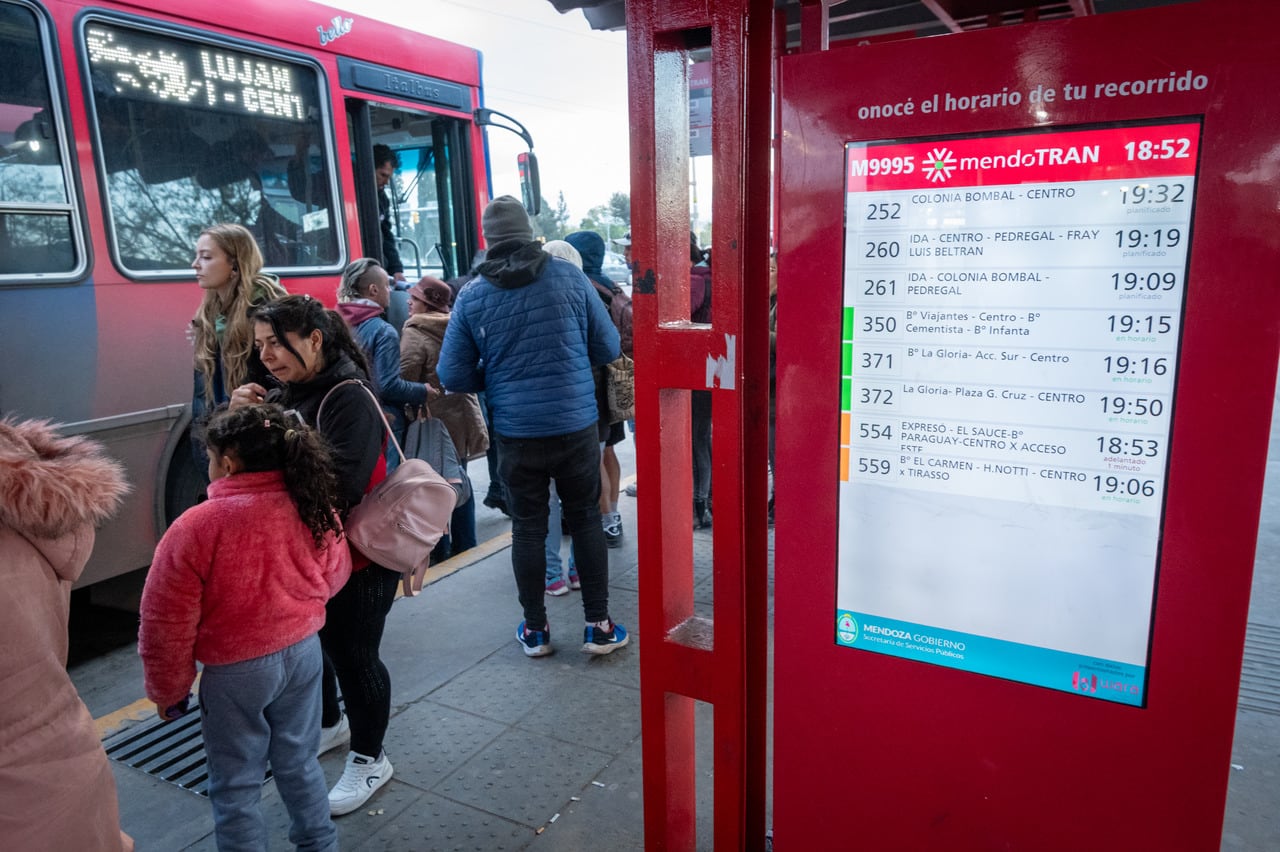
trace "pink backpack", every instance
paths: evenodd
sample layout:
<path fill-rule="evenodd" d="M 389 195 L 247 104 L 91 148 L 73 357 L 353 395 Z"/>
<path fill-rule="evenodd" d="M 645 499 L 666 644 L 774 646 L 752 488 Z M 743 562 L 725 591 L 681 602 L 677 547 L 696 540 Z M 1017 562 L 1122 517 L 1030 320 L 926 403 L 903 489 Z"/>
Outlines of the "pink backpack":
<path fill-rule="evenodd" d="M 407 458 L 390 427 L 383 418 L 390 438 L 401 458 L 401 463 L 363 497 L 360 503 L 350 509 L 344 524 L 344 533 L 351 544 L 374 563 L 402 573 L 404 595 L 409 598 L 421 590 L 431 551 L 448 528 L 457 497 L 455 489 L 428 462 L 415 458 Z M 329 394 L 343 384 L 354 383 L 363 388 L 381 415 L 381 408 L 370 390 L 358 380 L 348 380 L 330 388 Z"/>

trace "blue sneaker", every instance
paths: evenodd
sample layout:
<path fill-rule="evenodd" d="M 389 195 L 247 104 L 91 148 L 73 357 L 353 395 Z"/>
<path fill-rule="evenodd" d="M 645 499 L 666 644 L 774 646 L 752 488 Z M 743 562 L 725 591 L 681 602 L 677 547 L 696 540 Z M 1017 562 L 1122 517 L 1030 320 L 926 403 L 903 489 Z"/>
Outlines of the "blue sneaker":
<path fill-rule="evenodd" d="M 629 635 L 625 628 L 620 624 L 610 621 L 612 629 L 607 631 L 593 624 L 587 625 L 584 631 L 584 643 L 582 647 L 583 652 L 596 655 L 607 655 L 629 643 Z"/>
<path fill-rule="evenodd" d="M 517 626 L 516 637 L 526 655 L 530 657 L 538 657 L 552 654 L 554 649 L 550 644 L 549 626 L 541 630 L 527 630 L 524 620 Z"/>

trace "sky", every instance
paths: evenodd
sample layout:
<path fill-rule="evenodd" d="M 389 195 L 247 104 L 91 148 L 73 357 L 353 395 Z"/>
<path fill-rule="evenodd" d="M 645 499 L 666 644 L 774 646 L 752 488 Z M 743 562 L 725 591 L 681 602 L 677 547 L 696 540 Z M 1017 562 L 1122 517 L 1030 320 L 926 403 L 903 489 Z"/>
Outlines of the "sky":
<path fill-rule="evenodd" d="M 334 6 L 481 50 L 486 106 L 515 117 L 532 135 L 541 173 L 542 195 L 554 206 L 563 191 L 573 226 L 594 206 L 606 204 L 612 192 L 629 193 L 629 127 L 627 115 L 627 62 L 625 33 L 592 31 L 579 10 L 561 15 L 545 0 L 329 0 Z M 526 148 L 517 134 L 490 127 L 488 131 L 494 195 L 520 195 L 515 156 Z"/>

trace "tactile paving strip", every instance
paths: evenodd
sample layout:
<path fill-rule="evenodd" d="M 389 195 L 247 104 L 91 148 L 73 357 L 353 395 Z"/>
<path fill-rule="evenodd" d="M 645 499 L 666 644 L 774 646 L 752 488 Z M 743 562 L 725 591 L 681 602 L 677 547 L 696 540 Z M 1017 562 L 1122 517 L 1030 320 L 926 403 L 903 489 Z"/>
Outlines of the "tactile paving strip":
<path fill-rule="evenodd" d="M 533 828 L 427 793 L 414 801 L 412 816 L 402 815 L 390 826 L 378 832 L 358 846 L 359 852 L 404 852 L 408 850 L 431 850 L 435 852 L 513 852 L 526 849 L 536 836 Z"/>
<path fill-rule="evenodd" d="M 394 755 L 395 778 L 424 790 L 430 789 L 441 779 L 455 770 L 507 730 L 505 724 L 425 699 L 396 714 L 388 732 L 387 752 Z"/>
<path fill-rule="evenodd" d="M 457 802 L 531 826 L 540 826 L 564 806 L 565 791 L 585 788 L 608 765 L 611 755 L 557 739 L 513 728 L 503 734 L 436 786 L 432 792 Z"/>
<path fill-rule="evenodd" d="M 1239 708 L 1280 716 L 1280 627 L 1250 622 L 1247 626 L 1239 700 Z"/>

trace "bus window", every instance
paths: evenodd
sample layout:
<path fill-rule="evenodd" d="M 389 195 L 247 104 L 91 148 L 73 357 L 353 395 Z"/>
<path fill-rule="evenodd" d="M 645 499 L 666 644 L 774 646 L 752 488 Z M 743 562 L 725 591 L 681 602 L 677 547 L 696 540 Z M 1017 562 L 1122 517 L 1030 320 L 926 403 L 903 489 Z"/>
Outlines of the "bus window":
<path fill-rule="evenodd" d="M 465 176 L 468 165 L 461 154 L 463 122 L 456 119 L 377 104 L 371 104 L 368 112 L 372 142 L 389 146 L 397 155 L 398 167 L 389 186 L 394 235 L 406 278 L 412 282 L 426 274 L 449 279 L 469 269 L 473 248 L 466 223 L 471 212 L 464 195 L 469 190 Z"/>
<path fill-rule="evenodd" d="M 83 25 L 83 45 L 91 78 L 90 98 L 108 204 L 109 231 L 119 266 L 135 274 L 187 272 L 195 239 L 203 228 L 220 221 L 244 224 L 256 237 L 269 267 L 279 270 L 331 270 L 341 266 L 343 256 L 333 163 L 317 67 L 274 54 L 252 52 L 242 43 L 232 46 L 92 19 Z"/>
<path fill-rule="evenodd" d="M 78 218 L 72 201 L 64 147 L 59 130 L 60 118 L 54 109 L 55 93 L 51 86 L 50 52 L 46 33 L 32 7 L 0 1 L 0 107 L 0 283 L 8 276 L 20 275 L 29 281 L 32 275 L 64 277 L 75 273 L 81 264 Z"/>

